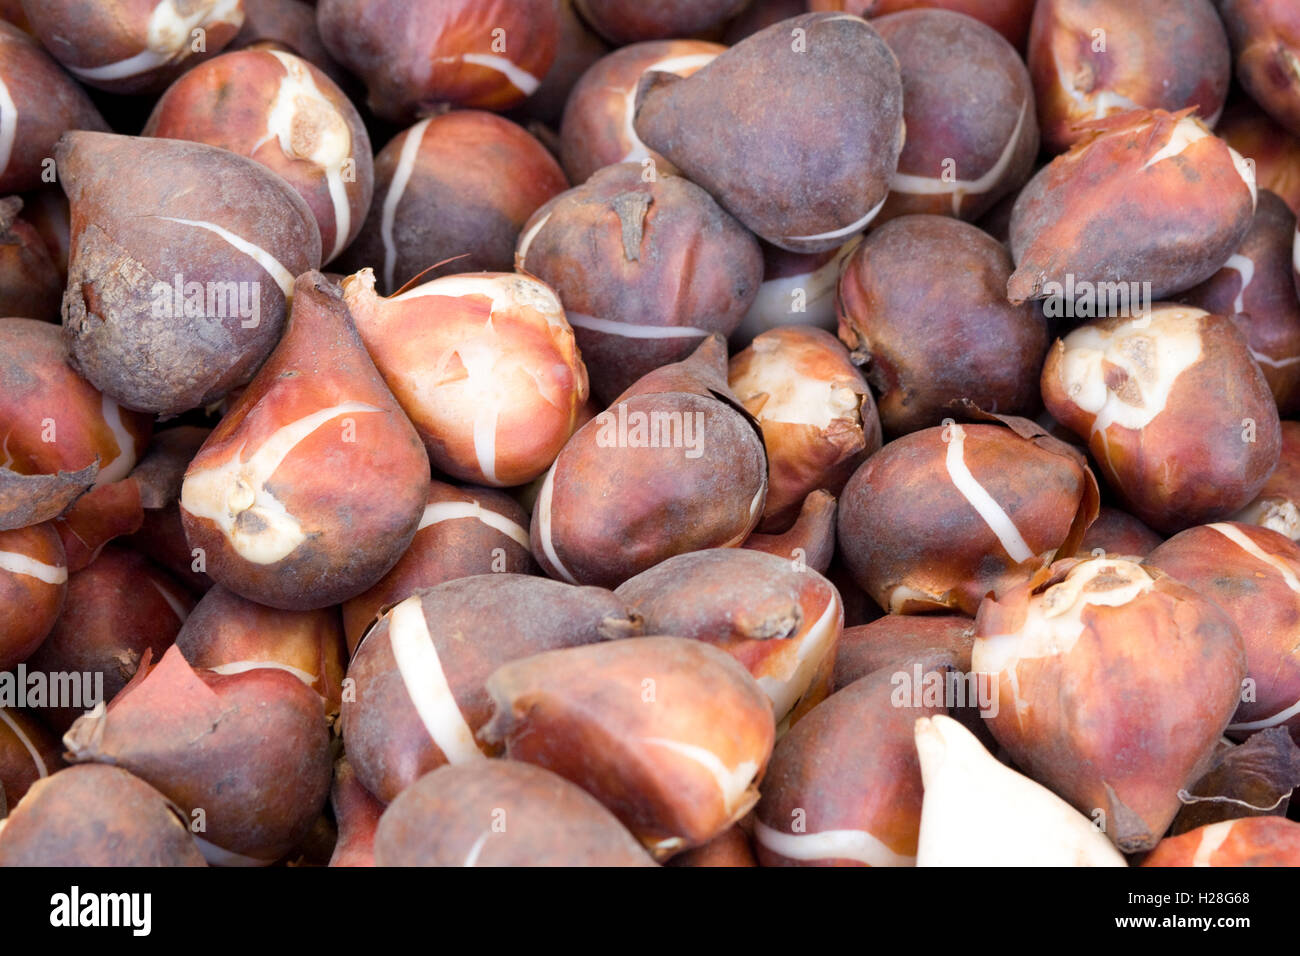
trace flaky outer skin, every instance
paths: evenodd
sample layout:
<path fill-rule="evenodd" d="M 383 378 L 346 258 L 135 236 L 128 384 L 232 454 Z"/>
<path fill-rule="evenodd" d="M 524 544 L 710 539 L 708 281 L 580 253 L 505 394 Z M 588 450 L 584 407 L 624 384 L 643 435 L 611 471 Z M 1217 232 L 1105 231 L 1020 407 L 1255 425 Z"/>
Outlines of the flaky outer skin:
<path fill-rule="evenodd" d="M 415 4 L 402 0 L 321 0 L 317 7 L 317 21 L 324 45 L 334 58 L 365 81 L 369 95 L 368 104 L 377 115 L 391 122 L 406 123 L 447 103 L 462 107 L 499 110 L 518 105 L 535 86 L 521 90 L 504 72 L 482 62 L 466 61 L 465 56 L 503 58 L 530 77 L 533 83 L 540 82 L 556 57 L 560 27 L 558 0 L 436 0 Z"/>
<path fill-rule="evenodd" d="M 177 648 L 170 649 L 159 664 L 115 699 L 105 715 L 82 717 L 64 739 L 72 761 L 113 764 L 157 787 L 192 819 L 196 810 L 204 810 L 203 839 L 221 850 L 264 863 L 272 862 L 293 848 L 307 833 L 324 805 L 330 786 L 329 734 L 319 696 L 296 677 L 279 670 L 259 668 L 232 675 L 192 670 Z"/>
<path fill-rule="evenodd" d="M 687 79 L 654 72 L 641 80 L 634 126 L 642 141 L 671 161 L 760 237 L 791 251 L 815 252 L 838 246 L 863 227 L 886 196 L 902 143 L 902 87 L 896 59 L 881 38 L 865 21 L 842 14 L 808 14 L 771 26 L 739 43 Z M 807 49 L 797 52 L 793 30 L 803 30 Z"/>
<path fill-rule="evenodd" d="M 1172 140 L 1181 124 L 1197 124 L 1194 118 L 1166 112 L 1134 110 L 1089 124 L 1086 136 L 1034 176 L 1019 195 L 1012 212 L 1010 242 L 1017 269 L 1008 282 L 1007 295 L 1013 303 L 1047 296 L 1046 283 L 1065 284 L 1067 275 L 1090 282 L 1150 282 L 1150 296 L 1157 300 L 1192 286 L 1211 276 L 1244 239 L 1254 213 L 1253 173 L 1248 181 L 1224 142 L 1211 135 L 1193 141 L 1178 152 L 1147 166 Z"/>
<path fill-rule="evenodd" d="M 600 643 L 541 654 L 505 665 L 493 674 L 487 685 L 497 710 L 481 734 L 484 739 L 505 744 L 507 757 L 543 766 L 580 785 L 604 804 L 659 858 L 710 841 L 754 806 L 775 735 L 771 706 L 760 687 L 737 660 L 704 642 L 674 637 L 649 637 Z M 719 776 L 707 768 L 717 761 L 727 770 Z"/>
<path fill-rule="evenodd" d="M 1137 108 L 1177 110 L 1193 107 L 1204 122 L 1212 125 L 1224 106 L 1231 80 L 1231 55 L 1225 31 L 1211 0 L 1048 0 L 1036 6 L 1029 36 L 1028 63 L 1033 78 L 1045 146 L 1053 153 L 1060 153 L 1087 134 L 1077 125 L 1117 112 Z"/>
<path fill-rule="evenodd" d="M 479 273 L 443 276 L 387 299 L 375 295 L 372 271 L 367 269 L 343 281 L 344 297 L 366 349 L 423 442 L 434 468 L 459 480 L 498 487 L 523 485 L 545 472 L 573 432 L 588 395 L 587 371 L 556 291 L 534 277 L 515 273 Z"/>
<path fill-rule="evenodd" d="M 1232 515 L 1232 520 L 1257 524 L 1285 534 L 1293 540 L 1300 539 L 1300 422 L 1283 421 L 1280 425 L 1281 435 L 1281 450 L 1278 462 L 1254 500 L 1238 513 Z"/>
<path fill-rule="evenodd" d="M 205 861 L 174 805 L 146 782 L 115 766 L 91 765 L 66 769 L 34 785 L 23 802 L 13 808 L 0 835 L 0 866 L 124 867 L 205 866 Z"/>
<path fill-rule="evenodd" d="M 773 698 L 777 722 L 798 720 L 829 694 L 837 642 L 842 630 L 843 611 L 839 596 L 831 583 L 816 572 L 792 561 L 742 548 L 722 548 L 674 556 L 624 583 L 614 592 L 643 618 L 645 631 L 704 640 L 726 651 L 743 664 Z"/>
<path fill-rule="evenodd" d="M 189 223 L 212 224 L 265 251 L 281 264 L 283 282 L 320 265 L 320 232 L 307 204 L 284 180 L 256 162 L 209 145 L 86 132 L 65 133 L 55 150 L 61 182 L 71 202 L 72 232 L 68 287 L 63 299 L 63 324 L 73 367 L 100 389 L 130 408 L 170 416 L 213 401 L 248 381 L 276 344 L 288 306 L 279 281 L 251 256 L 239 252 L 213 229 Z M 184 283 L 235 283 L 255 290 L 260 300 L 256 324 L 240 317 L 238 308 L 208 319 L 169 315 L 176 307 L 159 309 L 156 285 L 173 285 L 178 274 Z"/>
<path fill-rule="evenodd" d="M 382 815 L 375 837 L 375 863 L 380 866 L 654 866 L 653 862 L 618 820 L 594 798 L 559 776 L 526 763 L 504 760 L 461 766 L 445 766 L 426 775 L 400 795 Z"/>
<path fill-rule="evenodd" d="M 760 423 L 768 453 L 770 478 L 761 531 L 771 533 L 790 529 L 811 494 L 823 490 L 837 496 L 858 466 L 881 446 L 881 424 L 869 386 L 843 345 L 825 330 L 803 326 L 785 326 L 766 331 L 730 360 L 728 375 L 733 391 Z"/>
<path fill-rule="evenodd" d="M 1232 319 L 1195 310 L 1180 313 L 1178 307 L 1159 307 L 1151 313 L 1149 332 L 1135 324 L 1149 320 L 1105 319 L 1093 321 L 1051 346 L 1042 373 L 1043 402 L 1055 420 L 1086 440 L 1105 482 L 1132 514 L 1160 533 L 1168 534 L 1229 516 L 1255 499 L 1280 457 L 1281 433 L 1276 406 L 1263 373 L 1250 357 L 1244 335 Z M 1199 343 L 1199 358 L 1174 375 L 1168 352 L 1153 349 L 1138 376 L 1114 363 L 1106 373 L 1106 389 L 1118 400 L 1131 395 L 1150 420 L 1137 428 L 1117 420 L 1095 429 L 1096 416 L 1071 397 L 1064 372 L 1076 335 L 1090 335 L 1092 330 L 1144 338 L 1152 345 L 1175 335 L 1165 316 L 1191 315 Z M 1142 394 L 1152 376 L 1172 381 L 1165 395 Z M 1212 404 L 1200 400 L 1208 388 L 1218 397 Z"/>
<path fill-rule="evenodd" d="M 1000 598 L 985 600 L 979 611 L 972 665 L 975 672 L 992 675 L 998 698 L 997 714 L 987 719 L 994 736 L 1027 775 L 1046 786 L 1091 818 L 1103 811 L 1107 836 L 1123 852 L 1153 848 L 1182 805 L 1177 794 L 1201 775 L 1236 707 L 1246 662 L 1241 637 L 1231 619 L 1215 603 L 1156 570 L 1152 587 L 1116 607 L 1080 602 L 1065 610 L 1077 613 L 1081 626 L 1076 639 L 1042 646 L 1043 634 L 1026 629 L 1031 603 L 1044 601 L 1039 595 L 1077 565 L 1068 559 Z M 1094 584 L 1103 591 L 1112 584 L 1104 574 Z M 1136 564 L 1125 563 L 1132 573 L 1144 574 Z M 999 645 L 1011 648 L 1004 657 Z"/>
<path fill-rule="evenodd" d="M 1244 99 L 1225 110 L 1223 117 L 1215 129 L 1216 134 L 1244 156 L 1254 160 L 1257 180 L 1260 189 L 1272 191 L 1284 199 L 1293 213 L 1300 213 L 1300 138 L 1285 131 L 1249 100 Z"/>

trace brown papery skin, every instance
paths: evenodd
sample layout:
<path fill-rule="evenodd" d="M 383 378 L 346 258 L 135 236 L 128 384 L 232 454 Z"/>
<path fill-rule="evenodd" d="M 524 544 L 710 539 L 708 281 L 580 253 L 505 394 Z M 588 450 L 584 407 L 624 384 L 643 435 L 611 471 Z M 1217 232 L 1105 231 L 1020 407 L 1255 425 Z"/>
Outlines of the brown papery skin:
<path fill-rule="evenodd" d="M 1216 134 L 1245 157 L 1254 160 L 1257 180 L 1260 189 L 1272 191 L 1284 199 L 1293 214 L 1300 214 L 1300 138 L 1287 133 L 1248 100 L 1243 99 L 1226 110 L 1220 122 L 1215 128 Z"/>
<path fill-rule="evenodd" d="M 594 798 L 562 777 L 530 764 L 501 760 L 462 766 L 447 766 L 431 772 L 402 793 L 384 813 L 375 835 L 375 862 L 380 866 L 654 866 L 651 859 L 616 818 Z M 493 828 L 495 820 L 504 821 L 504 826 Z"/>
<path fill-rule="evenodd" d="M 602 588 L 577 588 L 543 578 L 512 574 L 485 574 L 447 582 L 416 593 L 430 641 L 455 705 L 471 731 L 477 731 L 492 715 L 492 702 L 483 684 L 500 665 L 541 652 L 641 634 L 641 620 L 629 612 L 625 602 Z M 391 611 L 370 629 L 347 670 L 356 696 L 343 703 L 341 729 L 356 776 L 379 800 L 390 801 L 424 774 L 450 761 L 428 731 L 412 698 L 412 692 L 434 694 L 438 689 L 421 684 L 411 689 L 406 680 L 418 680 L 420 673 L 403 673 L 394 648 Z M 485 752 L 495 753 L 495 747 L 479 744 Z M 495 609 L 492 615 L 483 614 L 487 606 Z"/>
<path fill-rule="evenodd" d="M 33 490 L 17 495 L 12 511 L 5 506 L 7 495 L 0 495 L 0 529 L 28 526 L 56 516 L 93 483 L 101 487 L 125 478 L 148 442 L 153 427 L 149 416 L 119 409 L 121 427 L 116 432 L 105 415 L 114 410 L 99 391 L 69 367 L 68 355 L 57 326 L 25 318 L 0 319 L 0 420 L 6 424 L 5 481 L 21 487 L 36 481 L 35 476 L 86 472 L 84 477 L 73 480 L 69 474 L 55 481 L 64 487 L 46 497 Z M 33 476 L 26 483 L 16 476 Z"/>
<path fill-rule="evenodd" d="M 95 765 L 68 768 L 33 786 L 24 801 L 12 809 L 0 834 L 0 866 L 125 867 L 206 866 L 204 859 L 175 806 L 150 785 L 118 767 Z"/>
<path fill-rule="evenodd" d="M 794 688 L 807 681 L 788 707 L 777 708 L 777 721 L 796 721 L 829 694 L 838 638 L 843 626 L 843 611 L 835 587 L 818 573 L 786 559 L 741 548 L 708 550 L 675 556 L 623 583 L 614 593 L 642 618 L 647 633 L 666 634 L 706 641 L 734 656 L 755 678 Z M 801 680 L 800 669 L 804 660 L 815 665 Z"/>
<path fill-rule="evenodd" d="M 446 275 L 479 271 L 503 272 L 512 269 L 515 244 L 521 229 L 535 210 L 570 185 L 558 163 L 534 136 L 506 118 L 478 110 L 456 110 L 432 117 L 398 134 L 374 157 L 375 199 L 358 237 L 337 262 L 345 273 L 374 267 L 380 292 L 388 296 L 419 275 L 422 281 Z M 384 207 L 392 194 L 403 151 L 414 136 L 418 138 L 414 161 L 392 215 L 392 258 L 383 237 Z"/>
<path fill-rule="evenodd" d="M 590 68 L 610 51 L 609 45 L 587 25 L 574 9 L 573 0 L 559 0 L 560 28 L 556 57 L 538 89 L 512 113 L 544 124 L 558 131 L 571 92 Z"/>
<path fill-rule="evenodd" d="M 1196 333 L 1200 339 L 1200 356 L 1176 378 L 1155 418 L 1138 429 L 1116 422 L 1094 430 L 1095 415 L 1076 404 L 1063 377 L 1070 337 L 1053 344 L 1042 371 L 1042 391 L 1047 410 L 1058 422 L 1089 442 L 1089 448 L 1108 487 L 1116 493 L 1128 511 L 1158 532 L 1167 534 L 1230 516 L 1257 496 L 1280 457 L 1281 437 L 1277 408 L 1264 375 L 1250 355 L 1244 334 L 1230 318 L 1206 313 L 1196 318 Z M 1124 333 L 1136 329 L 1135 338 L 1153 345 L 1177 328 L 1179 307 L 1158 306 L 1144 319 L 1101 319 L 1088 323 L 1088 327 Z M 1107 369 L 1106 387 L 1117 396 L 1142 387 L 1124 368 Z M 1146 363 L 1143 376 L 1157 375 L 1159 355 Z M 1200 400 L 1208 389 L 1219 397 L 1212 404 Z"/>
<path fill-rule="evenodd" d="M 830 568 L 835 548 L 836 498 L 824 490 L 817 490 L 807 496 L 793 525 L 781 534 L 751 533 L 740 547 L 774 555 L 790 561 L 796 561 L 821 574 L 826 574 Z"/>
<path fill-rule="evenodd" d="M 748 0 L 663 0 L 650 4 L 634 0 L 575 0 L 575 6 L 585 19 L 610 42 L 620 45 L 642 41 L 692 36 L 709 32 L 721 26 L 745 7 Z"/>
<path fill-rule="evenodd" d="M 604 412 L 578 430 L 557 459 L 542 486 L 533 512 L 530 539 L 535 559 L 548 575 L 573 582 L 611 587 L 673 555 L 707 548 L 739 546 L 758 524 L 767 488 L 767 464 L 759 429 L 727 387 L 725 341 L 714 334 L 684 361 L 659 367 L 638 380 Z M 656 414 L 670 422 L 680 413 L 683 425 L 675 448 L 671 427 L 667 440 L 652 448 L 648 434 L 633 442 L 632 422 Z M 607 544 L 613 535 L 621 542 L 617 556 L 611 554 Z M 626 442 L 621 434 L 620 415 L 629 423 Z M 689 421 L 694 438 L 688 444 L 685 429 Z"/>
<path fill-rule="evenodd" d="M 201 838 L 221 849 L 268 863 L 288 852 L 307 834 L 325 804 L 330 784 L 329 734 L 319 696 L 297 678 L 279 670 L 259 668 L 228 676 L 190 668 L 177 648 L 170 649 L 158 664 L 115 699 L 105 715 L 81 717 L 64 739 L 72 762 L 100 762 L 124 768 L 159 789 L 179 806 L 190 820 L 202 808 L 206 827 Z"/>
<path fill-rule="evenodd" d="M 885 199 L 902 144 L 902 87 L 896 58 L 873 28 L 857 18 L 814 12 L 771 26 L 745 39 L 687 79 L 655 71 L 640 81 L 634 129 L 647 146 L 662 154 L 757 235 L 790 251 L 815 252 L 839 246 L 865 225 L 868 215 Z M 805 48 L 796 50 L 791 31 L 804 30 Z"/>
<path fill-rule="evenodd" d="M 1266 816 L 1235 820 L 1225 824 L 1213 824 L 1162 840 L 1142 862 L 1142 866 L 1151 867 L 1173 866 L 1178 867 L 1198 866 L 1239 867 L 1247 866 L 1290 867 L 1300 866 L 1300 824 L 1281 817 Z M 1202 853 L 1207 841 L 1212 841 L 1215 848 L 1206 855 Z M 1219 841 L 1224 826 L 1228 831 L 1223 841 Z M 1206 830 L 1215 826 L 1212 837 Z"/>
<path fill-rule="evenodd" d="M 888 851 L 902 858 L 915 858 L 920 825 L 922 785 L 913 734 L 916 719 L 946 713 L 944 706 L 915 705 L 910 695 L 901 707 L 896 705 L 894 674 L 887 667 L 851 684 L 815 708 L 777 743 L 756 813 L 759 823 L 795 838 L 835 830 L 860 830 L 880 840 Z M 760 831 L 755 840 L 758 858 L 764 866 L 873 865 L 865 860 L 842 858 L 793 859 L 765 844 Z M 922 670 L 942 677 L 947 669 L 922 663 Z"/>
<path fill-rule="evenodd" d="M 702 846 L 685 851 L 672 857 L 667 861 L 667 865 L 677 867 L 758 867 L 750 839 L 741 824 L 736 824 L 726 830 L 721 834 Z"/>
<path fill-rule="evenodd" d="M 501 491 L 471 486 L 459 487 L 435 480 L 430 486 L 426 510 L 440 506 L 465 506 L 482 514 L 438 520 L 418 529 L 412 543 L 399 561 L 374 587 L 343 604 L 343 619 L 349 654 L 354 653 L 368 627 L 388 608 L 422 588 L 430 587 L 455 579 L 490 573 L 535 574 L 538 569 L 527 546 L 483 519 L 512 521 L 526 534 L 530 517 L 513 498 Z"/>
<path fill-rule="evenodd" d="M 365 346 L 392 392 L 418 432 L 436 469 L 460 480 L 499 487 L 522 485 L 545 472 L 570 436 L 588 395 L 587 371 L 559 299 L 551 288 L 533 277 L 514 273 L 478 273 L 442 277 L 386 300 L 375 295 L 370 269 L 343 280 L 344 296 Z"/>
<path fill-rule="evenodd" d="M 1171 538 L 1147 555 L 1145 564 L 1163 571 L 1216 603 L 1230 616 L 1243 637 L 1249 678 L 1254 682 L 1253 700 L 1243 699 L 1237 709 L 1229 735 L 1240 740 L 1257 728 L 1235 726 L 1270 720 L 1300 700 L 1300 596 L 1290 586 L 1300 572 L 1300 547 L 1281 533 L 1253 525 L 1228 523 L 1190 528 Z M 1264 562 L 1219 530 L 1244 536 L 1250 544 L 1271 559 Z M 1281 723 L 1300 741 L 1300 714 Z"/>
<path fill-rule="evenodd" d="M 992 675 L 999 697 L 996 715 L 985 718 L 993 734 L 1018 767 L 1090 817 L 1102 810 L 1107 835 L 1123 853 L 1153 848 L 1181 808 L 1178 791 L 1191 785 L 1205 770 L 1236 706 L 1246 663 L 1241 637 L 1231 619 L 1214 602 L 1156 570 L 1153 588 L 1118 606 L 1089 605 L 1080 612 L 1083 629 L 1076 641 L 1058 652 L 1020 658 L 1011 668 Z M 1033 652 L 1028 642 L 1044 639 L 1025 630 L 1030 601 L 1079 563 L 1070 558 L 999 598 L 984 600 L 977 617 L 973 667 L 980 669 L 981 642 L 995 635 L 1016 635 L 1015 649 Z M 1098 589 L 1114 586 L 1104 573 L 1093 581 Z M 1142 635 L 1140 646 L 1134 646 L 1134 634 Z"/>
<path fill-rule="evenodd" d="M 574 327 L 578 345 L 589 367 L 594 395 L 606 403 L 654 368 L 686 358 L 709 332 L 730 336 L 750 307 L 763 278 L 762 254 L 756 239 L 702 189 L 683 177 L 660 173 L 648 183 L 639 164 L 621 163 L 596 172 L 586 183 L 560 195 L 538 209 L 524 226 L 516 252 L 516 268 L 541 279 L 556 290 Z M 645 337 L 583 326 L 587 319 L 662 329 L 682 327 L 690 334 L 667 337 Z"/>
<path fill-rule="evenodd" d="M 245 15 L 244 24 L 227 49 L 236 50 L 253 47 L 259 49 L 277 48 L 291 52 L 309 61 L 340 85 L 354 81 L 333 59 L 324 47 L 316 21 L 315 0 L 243 0 Z"/>
<path fill-rule="evenodd" d="M 724 51 L 723 45 L 700 40 L 674 39 L 633 44 L 614 51 L 593 64 L 576 83 L 565 105 L 560 128 L 561 161 L 572 184 L 580 185 L 605 166 L 627 161 L 642 165 L 646 159 L 652 160 L 657 174 L 681 174 L 667 159 L 645 147 L 639 139 L 628 135 L 627 117 L 639 82 L 646 71 L 657 66 L 670 67 L 676 75 L 687 76 L 697 71 L 706 60 Z"/>
<path fill-rule="evenodd" d="M 1098 548 L 1110 554 L 1144 557 L 1161 544 L 1164 539 L 1136 518 L 1119 509 L 1108 506 L 1102 506 L 1096 520 L 1089 528 L 1078 549 L 1078 557 L 1086 557 Z"/>
<path fill-rule="evenodd" d="M 293 277 L 320 266 L 320 231 L 307 203 L 282 178 L 255 161 L 207 144 L 86 132 L 68 132 L 54 149 L 61 183 L 71 202 L 72 232 L 68 287 L 63 300 L 64 331 L 73 367 L 97 387 L 130 408 L 171 416 L 212 402 L 249 381 L 275 345 L 283 325 L 287 297 L 279 284 L 254 257 L 235 251 L 220 234 L 196 223 L 215 225 L 266 251 Z M 218 319 L 177 315 L 174 291 L 163 310 L 155 285 L 174 285 L 178 274 L 186 284 L 245 283 L 258 294 L 257 323 L 229 306 Z"/>
<path fill-rule="evenodd" d="M 860 16 L 871 18 L 917 8 L 933 8 L 950 10 L 973 17 L 994 28 L 1015 46 L 1021 47 L 1028 31 L 1035 0 L 809 0 L 809 10 L 842 10 Z"/>
<path fill-rule="evenodd" d="M 1246 258 L 1253 267 L 1249 282 L 1240 270 L 1225 266 L 1201 284 L 1178 295 L 1179 300 L 1211 312 L 1232 317 L 1241 328 L 1283 415 L 1293 415 L 1300 411 L 1300 305 L 1293 276 L 1292 251 L 1296 233 L 1296 218 L 1282 198 L 1270 191 L 1261 188 L 1252 226 L 1234 255 Z"/>
<path fill-rule="evenodd" d="M 1007 284 L 1007 297 L 1012 303 L 1049 296 L 1048 283 L 1065 284 L 1067 274 L 1088 282 L 1150 282 L 1150 296 L 1155 301 L 1204 281 L 1220 267 L 1247 234 L 1254 212 L 1254 197 L 1223 142 L 1210 135 L 1191 143 L 1177 155 L 1143 168 L 1170 141 L 1182 114 L 1135 110 L 1088 124 L 1085 136 L 1035 175 L 1020 193 L 1013 211 L 1009 238 L 1017 269 Z"/>
<path fill-rule="evenodd" d="M 769 487 L 760 530 L 779 533 L 790 528 L 809 494 L 821 489 L 837 496 L 858 466 L 881 446 L 881 425 L 870 389 L 843 346 L 825 330 L 802 326 L 782 326 L 761 334 L 729 363 L 728 381 L 736 395 L 761 425 L 769 463 Z M 827 423 L 801 421 L 797 419 L 825 416 Z M 811 409 L 810 394 L 821 404 Z"/>
<path fill-rule="evenodd" d="M 128 0 L 112 3 L 88 2 L 84 0 L 24 0 L 24 7 L 32 32 L 61 64 L 76 76 L 76 70 L 94 70 L 118 64 L 150 50 L 150 20 L 159 0 Z M 239 2 L 225 20 L 202 23 L 202 51 L 195 51 L 194 35 L 188 31 L 175 34 L 176 45 L 163 62 L 130 70 L 129 75 L 97 78 L 78 76 L 84 84 L 119 94 L 157 94 L 166 88 L 175 78 L 196 63 L 219 52 L 234 39 L 244 20 L 243 4 Z M 211 0 L 172 5 L 172 9 L 188 14 L 217 5 Z"/>
<path fill-rule="evenodd" d="M 1179 110 L 1193 106 L 1202 120 L 1211 125 L 1223 107 L 1231 80 L 1231 57 L 1227 36 L 1211 0 L 1045 0 L 1036 7 L 1029 36 L 1028 62 L 1034 85 L 1045 148 L 1059 154 L 1086 135 L 1077 125 L 1113 113 L 1135 108 Z M 1092 100 L 1077 104 L 1071 93 L 1086 97 L 1118 96 L 1121 100 L 1099 114 Z M 1096 31 L 1104 31 L 1104 50 L 1098 39 Z M 1063 87 L 1062 76 L 1073 84 L 1073 90 Z"/>
<path fill-rule="evenodd" d="M 893 615 L 884 616 L 868 624 L 844 629 L 838 646 L 833 681 L 835 693 L 880 668 L 890 667 L 933 649 L 952 653 L 957 669 L 964 673 L 969 671 L 971 646 L 974 639 L 974 620 L 968 617 L 949 615 Z"/>
<path fill-rule="evenodd" d="M 317 412 L 356 401 L 380 411 L 352 414 L 350 431 L 341 413 L 298 442 L 268 480 L 276 490 L 276 498 L 299 521 L 307 537 L 283 558 L 263 565 L 242 556 L 214 521 L 192 514 L 182 501 L 182 514 L 189 543 L 206 554 L 207 571 L 217 581 L 250 600 L 290 610 L 304 610 L 339 603 L 373 586 L 396 562 L 414 535 L 428 486 L 429 462 L 418 436 L 367 355 L 338 289 L 318 273 L 307 273 L 297 279 L 293 314 L 283 339 L 262 369 L 210 435 L 188 470 L 186 484 L 198 473 L 234 459 L 246 461 L 279 429 Z"/>
<path fill-rule="evenodd" d="M 374 839 L 376 829 L 386 806 L 369 793 L 357 778 L 346 755 L 335 763 L 333 782 L 331 787 L 330 804 L 338 826 L 338 836 L 335 848 L 328 865 L 332 867 L 374 867 Z"/>
<path fill-rule="evenodd" d="M 907 182 L 895 179 L 888 201 L 877 218 L 878 223 L 904 214 L 925 213 L 955 216 L 968 221 L 978 219 L 1002 198 L 1023 186 L 1033 171 L 1040 141 L 1030 76 L 1016 49 L 992 28 L 959 13 L 942 10 L 916 9 L 874 19 L 872 23 L 899 59 L 903 84 L 906 139 L 898 164 L 898 176 L 925 177 L 942 186 L 945 175 L 955 179 L 939 193 L 913 192 Z M 963 183 L 979 182 L 1001 165 L 1003 170 L 981 188 L 971 189 Z"/>
<path fill-rule="evenodd" d="M 954 483 L 947 469 L 947 427 L 928 428 L 891 442 L 869 459 L 850 480 L 840 499 L 838 534 L 841 552 L 856 582 L 883 608 L 891 609 L 891 596 L 899 586 L 920 591 L 919 596 L 900 592 L 893 609 L 896 613 L 957 612 L 973 615 L 986 593 L 1006 591 L 1048 563 L 1059 552 L 1072 553 L 1097 512 L 1096 485 L 1082 459 L 1056 440 L 1044 437 L 1029 440 L 1000 425 L 964 425 L 963 461 L 973 476 L 1015 524 L 1032 555 L 1023 565 L 1013 558 Z"/>
<path fill-rule="evenodd" d="M 0 671 L 8 671 L 35 652 L 54 626 L 64 607 L 67 585 L 66 579 L 59 581 L 0 568 Z M 46 566 L 45 577 L 56 578 L 60 576 L 59 569 L 66 575 L 67 564 L 63 546 L 53 525 L 49 522 L 24 528 L 0 532 L 0 554 L 31 560 Z M 11 801 L 18 798 L 11 794 Z"/>
<path fill-rule="evenodd" d="M 503 57 L 540 82 L 555 59 L 561 28 L 556 0 L 435 0 L 414 5 L 405 0 L 318 0 L 317 21 L 323 43 L 333 57 L 367 84 L 369 109 L 386 121 L 404 123 L 436 111 L 442 103 L 469 108 L 503 110 L 521 103 L 527 95 L 499 70 L 463 59 L 467 55 Z"/>
<path fill-rule="evenodd" d="M 172 644 L 195 601 L 180 583 L 140 554 L 111 546 L 86 568 L 70 576 L 63 612 L 44 642 L 27 661 L 28 671 L 91 673 L 103 674 L 104 703 L 111 701 L 136 674 L 145 654 L 151 654 L 156 661 Z M 83 701 L 84 707 L 45 707 L 41 715 L 56 731 L 63 732 L 95 701 Z"/>
<path fill-rule="evenodd" d="M 938 424 L 951 414 L 951 402 L 967 398 L 984 409 L 1010 415 L 1034 415 L 1040 407 L 1038 377 L 1049 342 L 1046 326 L 1031 304 L 1008 304 L 1005 289 L 1014 267 L 1005 248 L 974 226 L 942 216 L 904 216 L 873 230 L 848 260 L 841 274 L 838 299 L 839 335 L 876 389 L 881 422 L 887 435 L 896 436 Z"/>
<path fill-rule="evenodd" d="M 0 708 L 0 787 L 11 811 L 34 784 L 63 768 L 62 749 L 58 738 L 32 714 L 13 708 Z"/>
<path fill-rule="evenodd" d="M 711 840 L 746 813 L 755 802 L 775 736 L 771 706 L 765 693 L 738 661 L 705 642 L 673 637 L 644 637 L 544 653 L 508 664 L 495 672 L 486 685 L 497 707 L 492 720 L 479 734 L 487 742 L 504 743 L 507 757 L 548 768 L 587 790 L 617 816 L 659 859 Z M 735 781 L 743 793 L 723 794 L 713 774 L 669 745 L 647 745 L 646 738 L 708 750 L 731 771 L 741 765 L 752 766 L 752 779 Z"/>
<path fill-rule="evenodd" d="M 6 316 L 24 317 L 52 323 L 58 316 L 63 290 L 63 278 L 56 267 L 44 242 L 34 227 L 19 216 L 24 203 L 19 197 L 7 197 L 0 201 L 0 313 Z"/>
<path fill-rule="evenodd" d="M 235 664 L 243 666 L 254 664 L 274 668 L 282 664 L 315 678 L 306 684 L 317 692 L 328 715 L 337 713 L 340 706 L 346 659 L 339 610 L 333 607 L 306 611 L 289 611 L 266 607 L 245 599 L 218 585 L 208 591 L 195 607 L 176 637 L 176 645 L 194 668 L 216 669 Z"/>
<path fill-rule="evenodd" d="M 321 70 L 300 57 L 261 50 L 227 52 L 194 68 L 172 85 L 156 104 L 144 128 L 143 136 L 188 140 L 224 148 L 257 161 L 284 178 L 304 198 L 320 228 L 323 262 L 332 259 L 335 247 L 341 248 L 357 236 L 371 204 L 374 180 L 371 144 L 361 116 L 341 89 Z M 295 93 L 287 152 L 278 130 L 273 136 L 268 124 L 279 103 L 281 88 L 293 75 L 290 70 L 301 71 L 301 83 L 311 82 L 328 105 Z M 327 151 L 329 160 L 340 162 L 340 184 L 346 195 L 348 212 L 347 226 L 341 239 L 326 168 L 311 157 L 318 151 Z M 351 159 L 350 175 L 345 177 L 341 164 Z M 289 67 L 279 58 L 284 55 L 294 66 Z"/>
<path fill-rule="evenodd" d="M 1290 0 L 1222 0 L 1220 10 L 1232 47 L 1236 63 L 1236 77 L 1258 104 L 1293 135 L 1300 136 L 1300 12 Z"/>

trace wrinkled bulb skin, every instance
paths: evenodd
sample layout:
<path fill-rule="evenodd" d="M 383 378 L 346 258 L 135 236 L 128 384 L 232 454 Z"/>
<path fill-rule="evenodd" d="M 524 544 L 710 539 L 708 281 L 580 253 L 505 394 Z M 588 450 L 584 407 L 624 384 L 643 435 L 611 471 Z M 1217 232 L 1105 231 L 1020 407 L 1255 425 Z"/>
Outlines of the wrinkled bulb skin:
<path fill-rule="evenodd" d="M 69 867 L 341 867 L 1300 867 L 1300 60 L 1298 0 L 0 0 L 0 867 Z M 300 941 L 321 922 L 280 920 Z"/>

